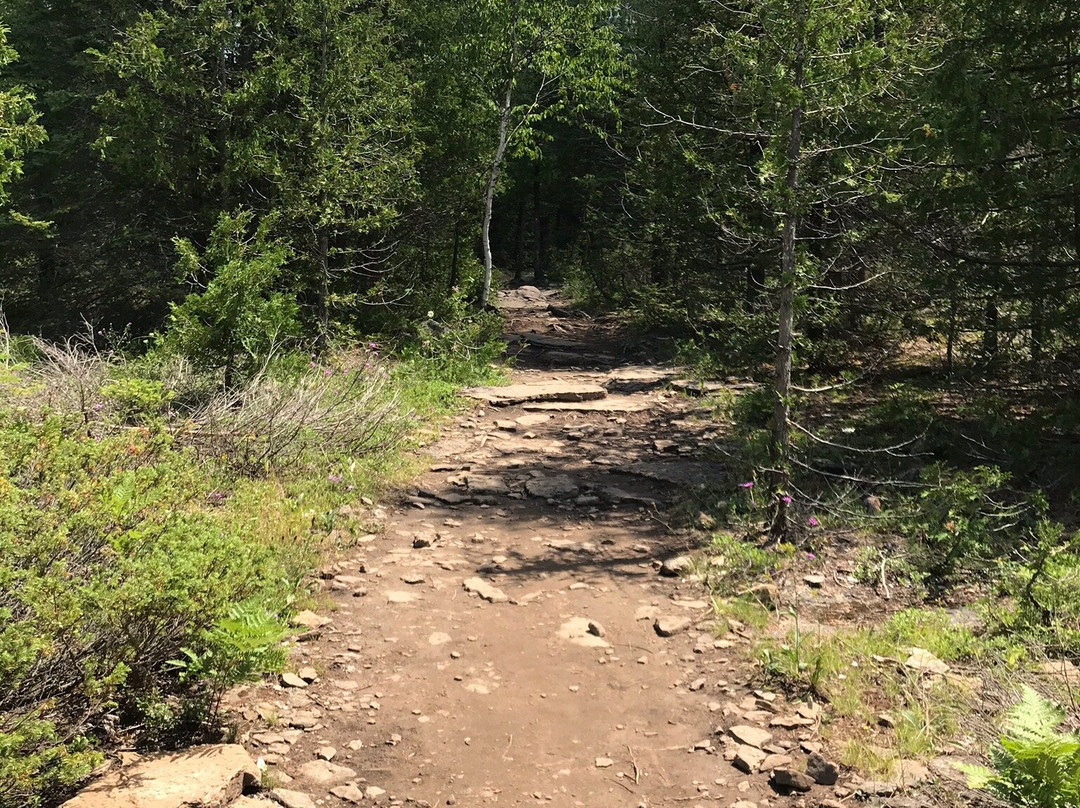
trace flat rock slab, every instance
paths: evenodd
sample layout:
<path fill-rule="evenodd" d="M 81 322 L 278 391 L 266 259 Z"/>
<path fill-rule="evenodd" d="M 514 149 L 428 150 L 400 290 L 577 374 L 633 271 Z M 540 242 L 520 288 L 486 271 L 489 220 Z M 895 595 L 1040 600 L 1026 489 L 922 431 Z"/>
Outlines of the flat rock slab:
<path fill-rule="evenodd" d="M 533 497 L 548 499 L 571 497 L 578 495 L 579 487 L 568 475 L 557 475 L 555 476 L 543 476 L 528 480 L 525 484 L 526 491 Z"/>
<path fill-rule="evenodd" d="M 524 344 L 549 349 L 587 353 L 591 347 L 578 341 L 541 334 L 537 332 L 525 332 L 504 335 L 508 342 L 512 344 Z"/>
<path fill-rule="evenodd" d="M 628 393 L 652 389 L 664 386 L 676 377 L 678 373 L 675 369 L 669 368 L 641 366 L 614 369 L 605 380 L 604 385 L 609 391 Z"/>
<path fill-rule="evenodd" d="M 131 764 L 109 772 L 72 799 L 63 804 L 63 808 L 223 808 L 242 795 L 244 789 L 256 786 L 260 775 L 244 747 L 235 744 L 194 747 L 181 753 L 141 757 Z"/>
<path fill-rule="evenodd" d="M 491 475 L 469 474 L 466 478 L 466 483 L 469 491 L 478 494 L 486 494 L 493 495 L 509 493 L 509 487 L 506 481 L 501 477 Z"/>
<path fill-rule="evenodd" d="M 489 582 L 479 577 L 473 577 L 463 581 L 463 586 L 466 591 L 477 595 L 484 600 L 493 603 L 503 603 L 509 600 L 508 596 L 500 589 Z"/>
<path fill-rule="evenodd" d="M 539 360 L 550 366 L 575 367 L 609 367 L 615 365 L 618 360 L 613 356 L 605 354 L 551 350 L 545 350 L 539 356 Z"/>
<path fill-rule="evenodd" d="M 524 409 L 528 411 L 561 411 L 615 413 L 629 413 L 646 411 L 654 407 L 654 402 L 646 398 L 623 396 L 614 396 L 602 399 L 541 401 L 524 403 Z"/>
<path fill-rule="evenodd" d="M 670 386 L 677 391 L 693 396 L 704 396 L 716 393 L 730 388 L 732 386 L 724 382 L 716 381 L 708 381 L 702 382 L 686 379 L 678 379 L 672 381 Z"/>
<path fill-rule="evenodd" d="M 270 794 L 276 802 L 285 808 L 317 808 L 315 801 L 307 794 L 302 792 L 286 789 L 279 789 L 271 790 Z"/>
<path fill-rule="evenodd" d="M 760 728 L 746 725 L 737 725 L 729 728 L 727 733 L 739 744 L 755 748 L 760 749 L 768 744 L 772 741 L 772 734 L 765 730 Z"/>
<path fill-rule="evenodd" d="M 484 401 L 494 406 L 504 406 L 540 402 L 582 402 L 601 399 L 607 396 L 607 392 L 603 387 L 593 384 L 553 383 L 540 383 L 538 384 L 515 384 L 502 387 L 475 387 L 462 390 L 460 395 Z"/>
<path fill-rule="evenodd" d="M 606 648 L 610 644 L 592 630 L 593 621 L 585 617 L 574 617 L 562 624 L 557 633 L 560 638 L 582 646 L 589 647 Z"/>
<path fill-rule="evenodd" d="M 699 487 L 719 484 L 725 481 L 724 469 L 719 464 L 700 461 L 686 461 L 672 460 L 670 461 L 638 462 L 624 468 L 612 469 L 616 471 L 681 486 Z"/>
<path fill-rule="evenodd" d="M 356 777 L 357 773 L 351 768 L 335 764 L 325 760 L 313 760 L 299 767 L 298 772 L 299 776 L 309 781 L 326 786 L 338 784 Z"/>

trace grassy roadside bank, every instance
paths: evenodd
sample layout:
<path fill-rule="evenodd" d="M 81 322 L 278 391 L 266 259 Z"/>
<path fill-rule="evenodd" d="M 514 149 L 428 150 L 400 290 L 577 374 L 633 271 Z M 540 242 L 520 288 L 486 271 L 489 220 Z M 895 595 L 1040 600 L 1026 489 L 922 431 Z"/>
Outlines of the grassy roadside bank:
<path fill-rule="evenodd" d="M 0 341 L 0 807 L 47 805 L 74 788 L 115 747 L 161 748 L 222 736 L 217 705 L 231 685 L 280 668 L 291 614 L 307 604 L 309 573 L 378 525 L 373 501 L 412 474 L 415 450 L 454 406 L 454 390 L 465 383 L 493 380 L 490 351 L 479 351 L 462 361 L 445 357 L 437 345 L 416 345 L 397 357 L 384 357 L 375 343 L 322 358 L 283 356 L 226 393 L 217 378 L 174 356 L 130 357 L 100 348 L 89 338 L 58 345 L 20 340 Z"/>
<path fill-rule="evenodd" d="M 1080 682 L 1080 551 L 1075 514 L 1075 466 L 1068 457 L 1077 431 L 1072 413 L 1045 407 L 1024 421 L 1001 415 L 1002 407 L 968 406 L 960 412 L 951 399 L 929 397 L 895 385 L 851 399 L 832 394 L 804 403 L 798 474 L 787 500 L 799 528 L 781 544 L 768 536 L 767 456 L 763 452 L 767 416 L 757 390 L 713 402 L 710 424 L 722 424 L 715 451 L 731 471 L 726 486 L 686 502 L 682 518 L 700 531 L 704 549 L 688 566 L 712 592 L 720 622 L 757 662 L 759 685 L 822 704 L 821 736 L 829 753 L 853 775 L 875 781 L 926 776 L 917 787 L 939 805 L 962 805 L 978 799 L 966 786 L 991 792 L 1016 806 L 1074 805 L 1080 776 L 1077 693 Z M 979 451 L 972 457 L 962 451 L 973 444 Z M 902 451 L 878 449 L 902 444 Z"/>

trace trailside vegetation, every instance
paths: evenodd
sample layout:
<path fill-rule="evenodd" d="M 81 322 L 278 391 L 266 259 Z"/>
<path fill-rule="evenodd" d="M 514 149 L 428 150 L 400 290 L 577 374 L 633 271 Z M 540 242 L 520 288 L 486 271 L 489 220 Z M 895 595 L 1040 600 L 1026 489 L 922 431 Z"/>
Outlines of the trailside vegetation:
<path fill-rule="evenodd" d="M 730 490 L 711 492 L 701 511 L 729 574 L 738 563 L 761 578 L 811 557 L 837 532 L 862 542 L 852 579 L 909 604 L 878 627 L 761 648 L 764 672 L 794 688 L 828 690 L 861 720 L 859 691 L 877 672 L 840 673 L 845 653 L 889 656 L 909 641 L 935 645 L 941 656 L 1018 670 L 1038 656 L 1080 664 L 1080 472 L 1080 5 L 1067 0 L 278 0 L 6 0 L 0 6 L 0 623 L 0 808 L 43 804 L 65 793 L 121 741 L 157 747 L 214 726 L 219 695 L 235 682 L 273 669 L 317 554 L 361 529 L 339 506 L 394 479 L 415 436 L 416 414 L 445 412 L 457 386 L 499 378 L 499 285 L 560 283 L 579 307 L 617 319 L 635 351 L 679 364 L 703 381 L 737 377 L 749 388 L 708 402 L 731 440 L 716 457 L 730 473 Z M 1022 704 L 1044 718 L 1039 735 L 1012 722 L 980 784 L 1019 805 L 1075 802 L 1075 756 L 1048 706 L 1026 693 Z M 907 752 L 925 753 L 950 733 L 954 708 L 897 730 Z M 981 609 L 979 636 L 943 624 L 939 605 Z M 738 594 L 731 575 L 716 587 L 731 614 L 758 615 Z M 915 693 L 888 679 L 888 695 L 914 709 Z M 1033 782 L 1030 769 L 1054 763 L 1062 777 Z"/>

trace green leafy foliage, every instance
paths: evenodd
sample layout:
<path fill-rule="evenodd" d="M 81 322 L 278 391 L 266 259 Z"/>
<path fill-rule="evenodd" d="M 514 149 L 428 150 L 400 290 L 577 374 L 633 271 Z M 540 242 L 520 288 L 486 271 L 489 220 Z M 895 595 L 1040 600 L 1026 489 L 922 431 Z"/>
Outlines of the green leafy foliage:
<path fill-rule="evenodd" d="M 198 650 L 186 646 L 180 649 L 182 657 L 165 662 L 166 667 L 178 671 L 180 684 L 196 685 L 201 689 L 208 704 L 207 720 L 212 721 L 216 716 L 222 695 L 230 688 L 240 683 L 260 678 L 264 673 L 280 671 L 285 663 L 285 653 L 281 644 L 292 632 L 277 616 L 267 611 L 262 604 L 249 603 L 235 605 L 211 628 L 199 636 Z"/>
<path fill-rule="evenodd" d="M 8 28 L 0 21 L 0 205 L 5 205 L 9 200 L 9 191 L 7 187 L 14 179 L 21 175 L 26 154 L 46 139 L 45 129 L 39 124 L 39 117 L 32 105 L 34 98 L 23 86 L 9 84 L 6 68 L 18 59 L 18 55 L 7 43 Z"/>
<path fill-rule="evenodd" d="M 232 670 L 252 671 L 259 656 L 240 643 L 244 636 L 230 631 L 233 604 L 248 601 L 275 612 L 285 606 L 274 584 L 284 575 L 272 552 L 228 530 L 190 505 L 204 495 L 197 467 L 160 435 L 135 440 L 126 435 L 98 440 L 68 429 L 60 416 L 34 423 L 7 412 L 0 415 L 0 651 L 0 773 L 0 806 L 25 806 L 76 781 L 96 762 L 101 721 L 106 715 L 137 713 L 140 694 L 176 686 L 166 663 L 185 647 L 216 661 L 223 653 L 231 666 L 214 668 L 216 680 L 228 682 Z"/>
<path fill-rule="evenodd" d="M 288 255 L 286 246 L 269 235 L 268 221 L 264 220 L 251 232 L 255 216 L 251 211 L 234 215 L 223 214 L 215 227 L 205 252 L 200 254 L 190 240 L 176 240 L 181 275 L 201 284 L 204 290 L 189 294 L 182 303 L 173 306 L 163 344 L 206 367 L 225 368 L 228 384 L 234 380 L 237 371 L 251 373 L 276 350 L 280 351 L 298 331 L 298 308 L 294 299 L 280 288 L 282 271 Z"/>
<path fill-rule="evenodd" d="M 941 465 L 933 465 L 923 472 L 924 489 L 909 505 L 907 512 L 898 514 L 899 525 L 918 545 L 915 559 L 938 585 L 947 585 L 958 574 L 994 564 L 996 560 L 1018 550 L 1023 539 L 1034 526 L 1045 509 L 1045 501 L 1037 495 L 1027 499 L 1008 489 L 1009 475 L 995 467 L 978 467 L 969 473 L 950 469 Z"/>
<path fill-rule="evenodd" d="M 1004 734 L 990 753 L 992 769 L 964 765 L 960 767 L 968 776 L 969 787 L 986 790 L 1017 808 L 1066 808 L 1080 804 L 1080 737 L 1073 733 L 1065 733 L 1058 730 L 1066 715 L 1061 709 L 1028 686 L 1023 686 L 1021 701 L 1008 711 L 1004 720 Z"/>

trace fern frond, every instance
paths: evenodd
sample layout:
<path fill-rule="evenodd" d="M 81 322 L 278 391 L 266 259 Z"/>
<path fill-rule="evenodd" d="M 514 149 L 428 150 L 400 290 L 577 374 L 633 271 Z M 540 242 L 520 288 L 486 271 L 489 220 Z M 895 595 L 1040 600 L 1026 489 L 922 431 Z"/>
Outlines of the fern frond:
<path fill-rule="evenodd" d="M 1065 713 L 1059 707 L 1043 697 L 1029 686 L 1023 684 L 1021 701 L 1012 707 L 1006 714 L 1005 728 L 1007 736 L 1036 745 L 1055 737 L 1057 727 L 1064 721 Z"/>

